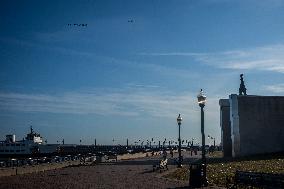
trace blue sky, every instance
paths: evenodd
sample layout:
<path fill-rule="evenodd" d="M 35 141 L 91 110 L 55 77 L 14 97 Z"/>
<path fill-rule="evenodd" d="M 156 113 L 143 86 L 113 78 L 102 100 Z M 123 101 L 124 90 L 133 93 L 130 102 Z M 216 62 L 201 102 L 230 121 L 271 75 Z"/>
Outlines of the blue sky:
<path fill-rule="evenodd" d="M 196 96 L 202 87 L 208 99 L 205 111 L 205 125 L 206 135 L 212 135 L 220 143 L 219 110 L 218 100 L 238 91 L 240 73 L 244 73 L 247 93 L 255 95 L 276 95 L 283 96 L 284 90 L 284 31 L 284 0 L 240 0 L 236 1 L 222 0 L 186 0 L 172 1 L 168 0 L 126 1 L 109 0 L 99 1 L 5 1 L 0 1 L 0 136 L 4 139 L 5 134 L 15 133 L 18 139 L 22 139 L 31 125 L 47 139 L 50 144 L 64 138 L 66 143 L 76 143 L 93 144 L 96 137 L 98 144 L 125 144 L 128 137 L 131 144 L 138 140 L 149 140 L 153 138 L 157 141 L 165 138 L 173 140 L 177 138 L 177 131 L 176 117 L 180 112 L 184 120 L 182 124 L 182 138 L 187 139 L 195 138 L 199 143 L 200 135 L 200 110 L 197 104 Z M 87 24 L 87 27 L 69 26 L 67 24 Z"/>

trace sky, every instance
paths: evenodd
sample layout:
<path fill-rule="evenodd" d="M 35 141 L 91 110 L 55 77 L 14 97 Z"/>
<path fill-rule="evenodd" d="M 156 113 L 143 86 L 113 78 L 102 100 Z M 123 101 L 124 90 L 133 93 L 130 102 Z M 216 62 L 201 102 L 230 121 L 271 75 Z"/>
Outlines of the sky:
<path fill-rule="evenodd" d="M 284 1 L 280 0 L 139 0 L 30 1 L 2 0 L 0 4 L 0 140 L 4 140 L 6 134 L 16 134 L 16 140 L 22 139 L 29 130 L 30 125 L 50 143 L 56 143 L 64 138 L 65 143 L 78 144 L 81 139 L 83 144 L 93 144 L 96 138 L 97 144 L 126 144 L 126 138 L 132 144 L 139 140 L 177 140 L 178 130 L 176 119 L 179 113 L 182 117 L 181 134 L 182 139 L 187 140 L 194 138 L 195 143 L 201 143 L 200 112 L 196 97 L 201 87 L 207 97 L 205 109 L 205 134 L 216 138 L 216 144 L 220 143 L 221 137 L 219 106 L 219 99 L 238 93 L 240 81 L 239 75 L 243 73 L 248 95 L 284 96 Z M 213 140 L 206 138 L 206 144 L 213 144 Z"/>

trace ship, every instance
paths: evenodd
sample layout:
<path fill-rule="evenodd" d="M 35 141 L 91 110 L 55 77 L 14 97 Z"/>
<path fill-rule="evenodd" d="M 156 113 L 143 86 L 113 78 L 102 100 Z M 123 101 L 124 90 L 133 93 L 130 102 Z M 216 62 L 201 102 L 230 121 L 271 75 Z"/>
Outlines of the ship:
<path fill-rule="evenodd" d="M 33 157 L 50 156 L 58 153 L 59 145 L 60 144 L 47 144 L 46 140 L 45 143 L 39 133 L 34 132 L 34 131 L 31 125 L 30 129 L 30 133 L 27 134 L 26 137 L 21 140 L 17 141 L 16 140 L 16 135 L 14 134 L 10 134 L 6 135 L 6 140 L 2 141 L 0 141 L 0 158 L 8 158 L 27 157 Z"/>

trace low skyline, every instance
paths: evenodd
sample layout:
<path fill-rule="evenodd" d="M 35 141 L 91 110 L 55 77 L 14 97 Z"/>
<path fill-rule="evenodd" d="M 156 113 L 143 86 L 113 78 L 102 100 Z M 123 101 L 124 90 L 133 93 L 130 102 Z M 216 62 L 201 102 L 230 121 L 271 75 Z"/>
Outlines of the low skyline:
<path fill-rule="evenodd" d="M 231 94 L 237 94 L 240 82 L 239 75 L 243 73 L 248 95 L 283 96 L 284 92 L 284 32 L 284 1 L 280 0 L 251 0 L 229 1 L 225 0 L 137 1 L 64 1 L 57 2 L 21 1 L 0 1 L 0 140 L 4 140 L 6 134 L 15 133 L 17 140 L 22 139 L 29 130 L 30 125 L 50 143 L 56 143 L 64 138 L 65 143 L 92 144 L 96 138 L 98 144 L 126 144 L 126 138 L 132 145 L 136 140 L 146 141 L 153 138 L 156 142 L 163 139 L 177 140 L 178 130 L 176 119 L 179 113 L 183 118 L 181 129 L 181 136 L 185 141 L 194 138 L 200 143 L 200 109 L 197 103 L 197 95 L 200 89 L 204 90 L 207 100 L 205 108 L 205 134 L 216 137 L 216 144 L 220 143 L 219 99 L 226 98 Z M 206 138 L 208 144 L 214 143 Z"/>

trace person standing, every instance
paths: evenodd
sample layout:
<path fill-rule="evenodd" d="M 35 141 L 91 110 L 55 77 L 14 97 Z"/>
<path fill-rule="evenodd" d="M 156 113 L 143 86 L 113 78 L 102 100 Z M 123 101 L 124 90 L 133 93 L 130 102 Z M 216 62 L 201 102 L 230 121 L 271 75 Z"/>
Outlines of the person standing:
<path fill-rule="evenodd" d="M 173 157 L 173 149 L 171 147 L 170 152 L 172 159 Z"/>
<path fill-rule="evenodd" d="M 167 159 L 167 152 L 165 148 L 163 151 L 163 158 L 164 160 Z"/>

